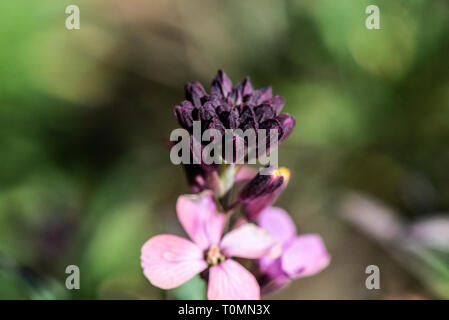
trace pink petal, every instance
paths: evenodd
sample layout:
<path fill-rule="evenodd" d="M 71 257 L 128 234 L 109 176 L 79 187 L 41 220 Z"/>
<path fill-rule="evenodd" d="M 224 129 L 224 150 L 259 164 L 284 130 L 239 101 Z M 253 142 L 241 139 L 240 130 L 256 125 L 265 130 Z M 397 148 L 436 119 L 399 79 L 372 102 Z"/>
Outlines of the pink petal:
<path fill-rule="evenodd" d="M 164 234 L 156 236 L 149 239 L 143 246 L 141 252 L 141 264 L 144 270 L 144 274 L 154 286 L 164 289 L 170 289 L 178 286 L 189 280 L 194 276 L 207 268 L 207 264 L 204 259 L 202 250 L 197 245 L 186 239 L 177 236 Z"/>
<path fill-rule="evenodd" d="M 296 227 L 294 223 L 288 213 L 284 210 L 280 208 L 274 207 L 269 207 L 260 212 L 258 220 L 258 225 L 265 230 L 275 237 L 282 245 L 296 236 Z"/>
<path fill-rule="evenodd" d="M 211 245 L 218 244 L 222 234 L 225 220 L 225 215 L 217 212 L 216 206 L 212 194 L 208 193 L 200 196 L 180 196 L 177 201 L 177 205 L 176 205 L 178 217 L 183 227 L 191 239 L 203 250 L 209 248 Z"/>
<path fill-rule="evenodd" d="M 313 275 L 324 269 L 330 263 L 330 257 L 320 236 L 315 234 L 305 234 L 297 237 L 290 243 L 286 246 L 281 258 L 282 268 L 290 277 L 296 278 Z"/>
<path fill-rule="evenodd" d="M 273 246 L 277 243 L 274 238 L 262 229 L 253 224 L 247 223 L 231 231 L 224 236 L 221 242 L 220 247 L 221 251 L 227 256 L 230 257 L 234 256 L 237 257 L 254 259 L 262 257 L 268 254 Z"/>
<path fill-rule="evenodd" d="M 213 300 L 260 300 L 260 288 L 255 278 L 251 273 L 238 263 L 230 259 L 229 259 L 224 262 L 210 268 L 209 274 L 208 295 L 208 299 Z"/>

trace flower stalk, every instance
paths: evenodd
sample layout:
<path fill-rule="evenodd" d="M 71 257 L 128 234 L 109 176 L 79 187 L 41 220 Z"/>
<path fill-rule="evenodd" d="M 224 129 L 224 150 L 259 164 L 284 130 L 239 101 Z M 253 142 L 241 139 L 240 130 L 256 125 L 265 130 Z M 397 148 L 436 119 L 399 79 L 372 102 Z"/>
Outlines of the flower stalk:
<path fill-rule="evenodd" d="M 320 236 L 315 234 L 297 235 L 294 223 L 285 210 L 271 206 L 286 187 L 290 177 L 290 170 L 278 166 L 253 169 L 244 163 L 225 162 L 219 165 L 206 163 L 190 148 L 192 158 L 202 160 L 197 163 L 184 165 L 187 181 L 194 195 L 180 195 L 176 204 L 177 216 L 189 239 L 167 234 L 158 235 L 151 238 L 142 246 L 141 261 L 144 274 L 153 285 L 163 289 L 175 288 L 199 274 L 207 283 L 207 299 L 260 299 L 261 294 L 272 292 L 279 289 L 294 279 L 318 273 L 329 264 L 330 257 Z M 278 136 L 275 146 L 270 145 L 268 149 L 256 147 L 254 154 L 261 159 L 274 150 L 293 130 L 296 121 L 289 114 L 281 113 L 285 101 L 283 97 L 277 95 L 273 96 L 271 87 L 254 89 L 248 77 L 234 87 L 229 77 L 220 69 L 212 81 L 209 94 L 198 81 L 185 86 L 186 100 L 175 107 L 174 114 L 180 125 L 190 136 L 190 141 L 194 141 L 195 121 L 200 121 L 201 128 L 223 131 L 234 129 L 249 130 L 267 129 Z M 237 149 L 237 142 L 244 142 L 245 149 L 244 158 L 248 160 L 248 155 L 254 146 L 247 144 L 247 140 L 234 137 L 230 144 Z M 236 258 L 252 259 L 254 268 L 250 271 L 237 262 Z M 196 141 L 201 153 L 209 145 Z"/>

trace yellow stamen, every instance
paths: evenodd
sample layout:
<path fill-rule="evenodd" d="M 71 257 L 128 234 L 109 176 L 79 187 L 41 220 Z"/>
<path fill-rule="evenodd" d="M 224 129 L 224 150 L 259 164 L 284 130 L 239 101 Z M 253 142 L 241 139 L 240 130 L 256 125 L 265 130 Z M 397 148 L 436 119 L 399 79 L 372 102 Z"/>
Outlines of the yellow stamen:
<path fill-rule="evenodd" d="M 290 177 L 290 170 L 284 167 L 280 167 L 282 168 L 278 168 L 280 169 L 278 170 L 283 177 L 284 179 L 284 184 L 285 184 L 289 181 Z"/>
<path fill-rule="evenodd" d="M 270 250 L 269 255 L 270 258 L 275 259 L 281 256 L 282 252 L 282 246 L 280 245 L 276 245 Z"/>

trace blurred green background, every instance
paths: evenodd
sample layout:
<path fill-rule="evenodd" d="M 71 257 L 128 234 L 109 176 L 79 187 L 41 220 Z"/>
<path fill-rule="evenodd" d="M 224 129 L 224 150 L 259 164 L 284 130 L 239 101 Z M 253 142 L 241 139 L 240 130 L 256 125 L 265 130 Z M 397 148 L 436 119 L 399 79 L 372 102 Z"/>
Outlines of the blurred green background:
<path fill-rule="evenodd" d="M 292 170 L 291 181 L 276 205 L 286 208 L 293 216 L 300 231 L 321 233 L 333 258 L 330 266 L 317 276 L 296 281 L 288 288 L 267 298 L 277 299 L 350 299 L 449 298 L 449 3 L 445 0 L 329 0 L 299 1 L 252 0 L 211 1 L 207 0 L 133 1 L 23 0 L 0 2 L 0 299 L 151 299 L 204 297 L 197 278 L 179 289 L 165 292 L 151 286 L 142 274 L 139 257 L 141 245 L 152 235 L 163 233 L 183 234 L 174 214 L 176 196 L 189 192 L 181 168 L 170 163 L 167 141 L 170 131 L 177 127 L 171 108 L 183 99 L 185 82 L 199 80 L 207 87 L 218 68 L 223 68 L 235 83 L 248 74 L 256 87 L 271 84 L 275 93 L 286 97 L 285 110 L 296 117 L 297 128 L 279 149 L 279 162 Z M 81 290 L 65 289 L 66 265 L 77 264 L 81 271 Z M 381 271 L 381 290 L 367 290 L 365 268 L 374 263 Z M 81 30 L 67 30 L 65 8 L 71 4 L 80 6 Z M 365 8 L 372 3 L 380 6 L 380 30 L 367 30 Z"/>

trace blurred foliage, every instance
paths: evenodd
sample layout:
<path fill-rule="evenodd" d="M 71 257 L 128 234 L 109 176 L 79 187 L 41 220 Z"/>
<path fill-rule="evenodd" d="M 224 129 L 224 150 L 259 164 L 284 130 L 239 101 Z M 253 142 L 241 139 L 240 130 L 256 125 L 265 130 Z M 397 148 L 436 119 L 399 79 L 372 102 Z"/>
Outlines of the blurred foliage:
<path fill-rule="evenodd" d="M 179 289 L 165 293 L 151 286 L 142 274 L 139 259 L 141 246 L 152 234 L 171 232 L 182 234 L 173 212 L 177 195 L 188 192 L 181 168 L 171 165 L 166 141 L 171 129 L 176 127 L 171 108 L 183 98 L 183 84 L 197 79 L 206 85 L 218 68 L 223 68 L 235 82 L 248 74 L 256 86 L 271 84 L 275 93 L 287 98 L 286 111 L 296 116 L 297 126 L 291 137 L 280 147 L 280 162 L 293 170 L 292 180 L 279 202 L 295 217 L 301 232 L 321 232 L 334 259 L 330 267 L 319 276 L 298 281 L 275 298 L 384 298 L 412 295 L 422 297 L 449 297 L 448 252 L 411 249 L 390 255 L 394 242 L 380 248 L 369 237 L 351 227 L 339 214 L 341 201 L 350 190 L 366 194 L 392 208 L 406 224 L 438 214 L 449 217 L 449 85 L 447 53 L 449 49 L 449 2 L 442 0 L 334 0 L 162 1 L 89 1 L 0 1 L 0 156 L 0 299 L 41 299 L 92 298 L 111 299 L 204 298 L 204 285 L 197 277 Z M 364 290 L 365 265 L 379 264 L 385 289 L 379 294 Z M 81 267 L 81 291 L 65 291 L 65 267 L 71 263 Z M 80 5 L 81 30 L 68 31 L 65 27 L 65 7 L 70 4 Z M 365 7 L 377 3 L 381 13 L 381 30 L 365 29 Z"/>

